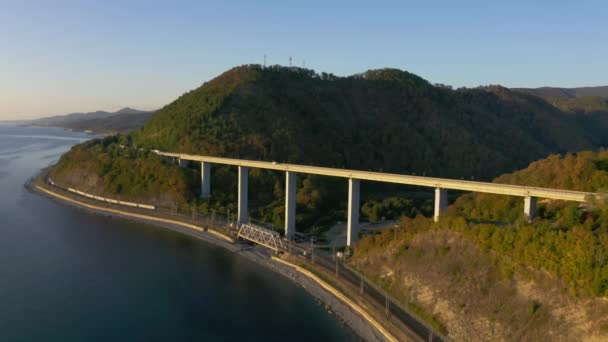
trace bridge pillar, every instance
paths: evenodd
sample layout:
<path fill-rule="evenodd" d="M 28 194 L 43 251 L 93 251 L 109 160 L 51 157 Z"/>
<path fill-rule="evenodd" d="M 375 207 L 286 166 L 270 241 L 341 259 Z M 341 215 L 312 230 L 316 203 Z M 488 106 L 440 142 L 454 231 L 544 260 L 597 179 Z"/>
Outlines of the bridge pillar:
<path fill-rule="evenodd" d="M 444 214 L 447 209 L 448 204 L 447 197 L 447 189 L 437 188 L 435 190 L 434 217 L 434 222 L 438 222 L 440 217 Z"/>
<path fill-rule="evenodd" d="M 349 181 L 348 206 L 347 223 L 347 246 L 351 246 L 358 238 L 359 213 L 360 201 L 360 180 L 350 178 Z"/>
<path fill-rule="evenodd" d="M 536 210 L 537 198 L 535 197 L 528 196 L 524 198 L 524 214 L 530 221 L 533 220 L 536 214 Z"/>
<path fill-rule="evenodd" d="M 237 223 L 241 224 L 248 223 L 249 218 L 248 217 L 248 168 L 243 166 L 238 166 L 238 206 Z"/>
<path fill-rule="evenodd" d="M 180 158 L 178 158 L 178 163 L 179 167 L 185 167 L 183 168 L 187 167 L 188 163 L 188 161 Z"/>
<path fill-rule="evenodd" d="M 210 196 L 211 171 L 211 164 L 208 162 L 201 162 L 201 192 L 200 197 L 203 198 L 209 198 Z"/>
<path fill-rule="evenodd" d="M 285 238 L 289 240 L 293 240 L 295 233 L 295 227 L 296 205 L 296 174 L 292 172 L 286 172 L 286 185 L 285 212 Z"/>

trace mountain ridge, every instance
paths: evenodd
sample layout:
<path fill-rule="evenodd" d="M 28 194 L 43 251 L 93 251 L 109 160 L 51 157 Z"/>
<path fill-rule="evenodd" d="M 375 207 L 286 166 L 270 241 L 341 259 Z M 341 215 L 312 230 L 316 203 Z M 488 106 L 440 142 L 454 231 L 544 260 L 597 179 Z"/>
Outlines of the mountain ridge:
<path fill-rule="evenodd" d="M 513 90 L 527 93 L 538 96 L 545 97 L 579 98 L 580 97 L 596 96 L 603 97 L 608 99 L 608 86 L 572 87 L 574 88 L 560 87 L 547 87 L 527 88 L 522 87 L 516 88 L 510 88 Z"/>
<path fill-rule="evenodd" d="M 101 110 L 90 112 L 74 112 L 72 113 L 47 116 L 35 119 L 29 120 L 27 122 L 34 125 L 57 125 L 57 126 L 79 120 L 98 119 L 108 117 L 113 115 L 136 114 L 146 113 L 155 111 L 147 111 L 135 109 L 128 107 L 124 107 L 114 112 Z"/>
<path fill-rule="evenodd" d="M 88 131 L 100 134 L 126 133 L 142 126 L 156 111 L 147 111 L 135 109 L 128 107 L 124 107 L 115 112 L 98 111 L 82 113 L 78 112 L 68 114 L 51 116 L 22 122 L 24 124 L 38 126 L 48 126 L 59 127 L 79 131 Z"/>
<path fill-rule="evenodd" d="M 375 165 L 378 170 L 405 173 L 417 172 L 439 176 L 491 178 L 501 173 L 515 169 L 551 153 L 588 149 L 606 145 L 608 139 L 593 130 L 593 125 L 581 117 L 568 115 L 540 98 L 501 87 L 489 87 L 453 90 L 434 86 L 416 75 L 396 69 L 379 69 L 344 77 L 293 67 L 247 65 L 231 69 L 185 94 L 159 110 L 142 129 L 131 135 L 136 144 L 151 148 L 228 157 L 241 157 L 328 166 L 367 169 Z M 481 159 L 470 155 L 457 145 L 474 147 Z M 421 144 L 433 152 L 422 153 L 408 147 Z M 518 146 L 517 153 L 525 156 L 516 158 L 505 141 Z M 498 171 L 484 173 L 478 171 L 483 163 Z M 450 168 L 451 159 L 461 172 L 442 172 Z"/>

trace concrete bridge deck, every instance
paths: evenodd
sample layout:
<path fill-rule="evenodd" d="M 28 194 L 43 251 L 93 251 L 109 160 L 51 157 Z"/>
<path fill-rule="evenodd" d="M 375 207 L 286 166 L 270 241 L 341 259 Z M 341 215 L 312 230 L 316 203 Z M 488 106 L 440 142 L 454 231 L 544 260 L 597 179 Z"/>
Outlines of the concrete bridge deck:
<path fill-rule="evenodd" d="M 211 165 L 216 164 L 229 165 L 238 167 L 238 205 L 237 222 L 241 224 L 248 223 L 248 168 L 256 168 L 280 171 L 285 172 L 286 177 L 285 202 L 285 237 L 288 241 L 293 239 L 296 229 L 295 225 L 296 209 L 296 174 L 309 174 L 344 178 L 348 179 L 347 243 L 349 247 L 357 239 L 360 207 L 360 180 L 429 187 L 435 188 L 434 219 L 436 223 L 448 208 L 447 189 L 524 197 L 524 215 L 531 221 L 534 217 L 536 212 L 537 198 L 582 202 L 586 202 L 594 193 L 516 185 L 416 176 L 366 171 L 259 161 L 194 155 L 153 150 L 158 155 L 175 159 L 179 162 L 179 166 L 186 166 L 187 161 L 200 162 L 201 166 L 201 197 L 209 197 L 211 192 Z"/>
<path fill-rule="evenodd" d="M 473 181 L 396 174 L 365 171 L 322 167 L 249 160 L 214 157 L 156 151 L 158 155 L 177 158 L 190 161 L 257 168 L 289 172 L 337 177 L 362 180 L 421 186 L 426 187 L 477 192 L 524 197 L 535 197 L 580 202 L 585 202 L 587 197 L 595 193 L 556 189 Z"/>

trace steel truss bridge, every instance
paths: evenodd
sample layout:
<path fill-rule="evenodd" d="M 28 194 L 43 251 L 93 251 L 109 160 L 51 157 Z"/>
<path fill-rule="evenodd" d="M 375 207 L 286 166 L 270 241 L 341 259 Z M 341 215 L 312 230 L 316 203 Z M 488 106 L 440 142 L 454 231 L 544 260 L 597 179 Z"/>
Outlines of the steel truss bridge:
<path fill-rule="evenodd" d="M 275 231 L 256 225 L 249 223 L 241 224 L 238 230 L 237 236 L 256 243 L 271 249 L 277 252 L 286 248 L 283 243 L 279 233 Z"/>

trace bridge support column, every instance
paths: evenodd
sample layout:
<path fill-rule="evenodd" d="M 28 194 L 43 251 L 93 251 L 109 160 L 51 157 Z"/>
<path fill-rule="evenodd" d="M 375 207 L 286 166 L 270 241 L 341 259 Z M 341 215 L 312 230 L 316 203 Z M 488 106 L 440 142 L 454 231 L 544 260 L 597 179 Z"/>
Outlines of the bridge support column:
<path fill-rule="evenodd" d="M 243 166 L 238 166 L 238 206 L 237 223 L 239 224 L 248 223 L 249 218 L 248 217 L 248 168 Z"/>
<path fill-rule="evenodd" d="M 524 214 L 530 221 L 533 220 L 536 214 L 536 210 L 537 198 L 535 197 L 528 196 L 524 198 Z"/>
<path fill-rule="evenodd" d="M 201 162 L 201 192 L 200 197 L 203 198 L 209 198 L 210 196 L 211 171 L 211 164 L 208 162 Z"/>
<path fill-rule="evenodd" d="M 285 212 L 285 238 L 288 240 L 293 240 L 295 233 L 295 227 L 296 205 L 296 174 L 292 172 L 286 172 L 286 185 Z"/>
<path fill-rule="evenodd" d="M 178 162 L 179 167 L 185 167 L 183 168 L 187 167 L 188 161 L 180 158 L 179 157 Z"/>
<path fill-rule="evenodd" d="M 351 246 L 358 238 L 359 213 L 360 205 L 360 181 L 356 179 L 349 179 L 348 209 L 347 220 L 347 246 Z"/>
<path fill-rule="evenodd" d="M 434 222 L 438 222 L 440 217 L 444 214 L 447 209 L 448 204 L 447 197 L 447 189 L 437 188 L 435 190 L 434 217 Z"/>

